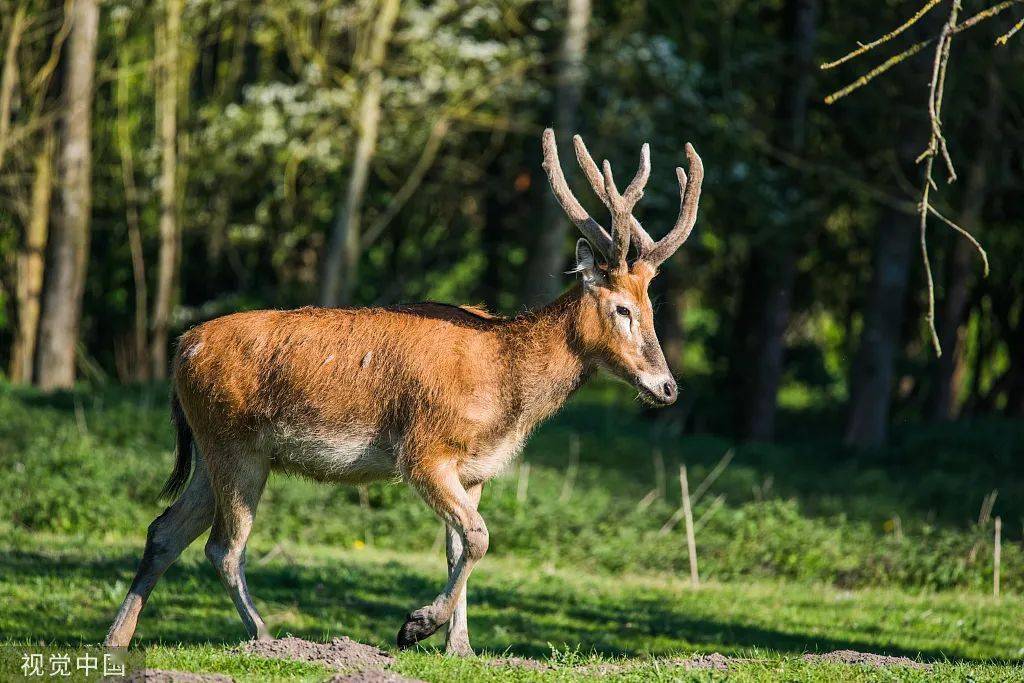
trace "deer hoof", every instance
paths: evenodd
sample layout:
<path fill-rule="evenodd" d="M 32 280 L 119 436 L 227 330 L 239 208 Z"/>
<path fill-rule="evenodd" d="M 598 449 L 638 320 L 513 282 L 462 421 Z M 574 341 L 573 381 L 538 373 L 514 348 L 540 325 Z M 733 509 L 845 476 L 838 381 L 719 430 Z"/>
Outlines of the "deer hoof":
<path fill-rule="evenodd" d="M 401 649 L 406 649 L 423 639 L 427 638 L 436 632 L 441 624 L 437 623 L 430 613 L 429 608 L 422 608 L 409 614 L 397 636 L 397 646 Z"/>

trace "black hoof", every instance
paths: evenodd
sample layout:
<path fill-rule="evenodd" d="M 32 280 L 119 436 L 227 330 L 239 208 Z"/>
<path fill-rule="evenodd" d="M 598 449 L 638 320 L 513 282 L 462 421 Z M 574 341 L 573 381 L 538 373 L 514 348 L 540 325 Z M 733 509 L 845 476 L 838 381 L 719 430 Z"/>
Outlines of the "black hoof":
<path fill-rule="evenodd" d="M 418 642 L 432 635 L 439 629 L 441 624 L 436 623 L 425 614 L 418 610 L 409 614 L 406 621 L 400 630 L 397 636 L 397 646 L 401 649 L 406 649 L 413 646 Z"/>

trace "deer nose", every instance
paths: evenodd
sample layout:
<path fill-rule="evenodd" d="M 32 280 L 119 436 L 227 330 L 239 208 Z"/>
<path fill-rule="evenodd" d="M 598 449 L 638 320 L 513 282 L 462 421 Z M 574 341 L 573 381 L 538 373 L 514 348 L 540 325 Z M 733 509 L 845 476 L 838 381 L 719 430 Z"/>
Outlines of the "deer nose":
<path fill-rule="evenodd" d="M 675 398 L 677 390 L 677 386 L 675 381 L 670 380 L 666 382 L 662 385 L 662 391 L 665 398 L 669 400 L 673 400 Z"/>

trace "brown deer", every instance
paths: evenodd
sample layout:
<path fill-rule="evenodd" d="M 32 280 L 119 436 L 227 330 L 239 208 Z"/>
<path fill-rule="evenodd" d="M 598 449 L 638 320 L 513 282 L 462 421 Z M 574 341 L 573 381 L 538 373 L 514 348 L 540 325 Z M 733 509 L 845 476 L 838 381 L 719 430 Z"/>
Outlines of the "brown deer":
<path fill-rule="evenodd" d="M 136 576 L 106 638 L 107 646 L 128 645 L 143 606 L 160 577 L 194 539 L 213 526 L 205 549 L 252 637 L 271 637 L 247 589 L 244 571 L 246 544 L 269 471 L 292 473 L 331 483 L 358 483 L 400 477 L 410 484 L 447 525 L 448 581 L 433 602 L 409 614 L 396 639 L 405 649 L 448 623 L 446 652 L 471 654 L 466 619 L 466 587 L 469 574 L 488 549 L 488 530 L 477 508 L 483 486 L 515 457 L 533 428 L 556 411 L 595 370 L 602 368 L 631 384 L 651 405 L 669 405 L 677 399 L 677 388 L 655 333 L 648 287 L 658 268 L 687 239 L 695 223 L 703 173 L 702 161 L 688 144 L 690 176 L 676 168 L 682 198 L 677 223 L 663 239 L 655 243 L 632 214 L 650 174 L 649 147 L 644 144 L 638 172 L 620 195 L 607 160 L 600 171 L 578 135 L 573 142 L 586 179 L 612 214 L 611 235 L 587 214 L 570 190 L 560 167 L 553 131 L 543 135 L 544 167 L 557 200 L 585 237 L 575 245 L 579 283 L 543 309 L 507 319 L 470 307 L 428 303 L 381 308 L 321 309 L 240 312 L 207 322 L 182 335 L 174 362 L 172 412 L 177 431 L 177 460 L 163 493 L 173 496 L 185 490 L 149 527 L 146 545 Z M 632 240 L 637 257 L 626 260 Z"/>

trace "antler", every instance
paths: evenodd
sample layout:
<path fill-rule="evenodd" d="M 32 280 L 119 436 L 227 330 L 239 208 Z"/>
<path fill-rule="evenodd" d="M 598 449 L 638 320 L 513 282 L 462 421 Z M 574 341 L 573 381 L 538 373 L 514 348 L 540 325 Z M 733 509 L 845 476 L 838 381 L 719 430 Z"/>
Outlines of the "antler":
<path fill-rule="evenodd" d="M 610 259 L 613 247 L 612 239 L 602 226 L 589 215 L 577 200 L 568 186 L 560 165 L 554 131 L 548 127 L 543 134 L 543 167 L 548 177 L 553 193 L 565 212 L 580 231 L 605 257 Z"/>
<path fill-rule="evenodd" d="M 604 181 L 602 173 L 589 153 L 580 135 L 575 135 L 573 140 L 578 162 L 593 190 L 606 206 L 611 209 L 604 186 Z M 635 217 L 630 215 L 631 238 L 641 256 L 653 248 L 654 242 Z M 649 147 L 646 143 L 642 149 L 642 164 L 646 163 L 649 173 Z"/>
<path fill-rule="evenodd" d="M 686 241 L 695 225 L 704 172 L 701 159 L 691 144 L 687 143 L 685 149 L 689 162 L 690 174 L 689 178 L 681 167 L 675 168 L 680 190 L 680 208 L 678 217 L 672 230 L 641 257 L 656 267 L 666 260 Z"/>
<path fill-rule="evenodd" d="M 623 195 L 618 193 L 608 160 L 603 161 L 603 170 L 596 165 L 579 134 L 573 138 L 577 159 L 594 192 L 612 213 L 612 236 L 585 211 L 568 187 L 559 162 L 553 129 L 546 129 L 543 138 L 544 161 L 543 165 L 554 193 L 562 207 L 584 235 L 601 251 L 612 266 L 624 268 L 631 238 L 635 243 L 639 258 L 646 261 L 656 268 L 673 254 L 686 240 L 695 224 L 703 174 L 702 160 L 688 142 L 686 148 L 691 173 L 689 179 L 682 168 L 675 168 L 680 188 L 680 212 L 674 227 L 665 237 L 655 242 L 632 214 L 632 210 L 641 197 L 650 173 L 649 145 L 645 143 L 642 148 L 639 168 Z"/>

